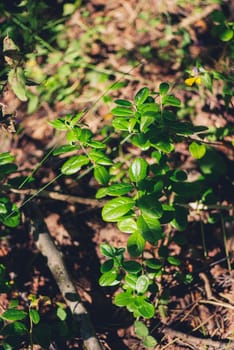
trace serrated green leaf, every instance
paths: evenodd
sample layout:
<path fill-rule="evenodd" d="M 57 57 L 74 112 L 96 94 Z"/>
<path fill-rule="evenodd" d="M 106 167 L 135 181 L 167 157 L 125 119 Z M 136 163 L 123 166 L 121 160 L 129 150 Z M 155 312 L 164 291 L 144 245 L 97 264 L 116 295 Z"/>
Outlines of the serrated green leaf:
<path fill-rule="evenodd" d="M 140 89 L 135 96 L 134 101 L 135 99 L 136 104 L 139 105 L 143 104 L 149 95 L 150 91 L 147 87 L 143 87 L 145 88 Z"/>
<path fill-rule="evenodd" d="M 136 182 L 138 182 L 142 180 L 147 176 L 148 164 L 143 158 L 136 158 L 132 163 L 130 166 L 129 170 L 129 174 L 131 181 Z"/>
<path fill-rule="evenodd" d="M 206 151 L 206 146 L 203 144 L 199 144 L 196 142 L 192 142 L 189 146 L 189 150 L 192 156 L 196 159 L 200 159 L 205 155 Z"/>
<path fill-rule="evenodd" d="M 149 331 L 147 327 L 143 322 L 139 321 L 135 321 L 134 324 L 134 329 L 137 336 L 141 338 L 146 337 L 149 333 Z"/>
<path fill-rule="evenodd" d="M 136 257 L 140 256 L 143 252 L 145 245 L 145 240 L 143 237 L 140 232 L 136 231 L 130 236 L 127 242 L 127 247 L 128 251 L 131 256 Z"/>
<path fill-rule="evenodd" d="M 137 293 L 142 294 L 146 292 L 148 288 L 149 284 L 149 278 L 145 275 L 140 276 L 137 280 L 136 285 L 136 289 Z"/>
<path fill-rule="evenodd" d="M 82 167 L 83 166 L 89 163 L 89 159 L 87 156 L 81 155 L 75 155 L 77 156 L 73 156 L 64 163 L 61 169 L 61 173 L 65 175 L 70 175 L 74 174 L 79 171 Z"/>
<path fill-rule="evenodd" d="M 113 222 L 117 221 L 131 210 L 135 204 L 135 202 L 133 199 L 126 197 L 121 197 L 110 200 L 108 203 L 107 202 L 104 206 L 102 210 L 102 216 L 103 220 L 109 222 Z"/>

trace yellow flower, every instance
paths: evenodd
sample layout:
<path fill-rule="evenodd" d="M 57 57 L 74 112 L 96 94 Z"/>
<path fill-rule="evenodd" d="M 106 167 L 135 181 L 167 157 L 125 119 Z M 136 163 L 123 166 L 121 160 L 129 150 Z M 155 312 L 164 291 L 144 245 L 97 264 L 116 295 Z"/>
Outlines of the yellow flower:
<path fill-rule="evenodd" d="M 198 69 L 195 67 L 194 67 L 191 73 L 191 77 L 190 77 L 186 79 L 185 80 L 185 84 L 188 86 L 193 86 L 195 84 L 200 85 L 202 81 L 200 76 L 199 73 Z"/>

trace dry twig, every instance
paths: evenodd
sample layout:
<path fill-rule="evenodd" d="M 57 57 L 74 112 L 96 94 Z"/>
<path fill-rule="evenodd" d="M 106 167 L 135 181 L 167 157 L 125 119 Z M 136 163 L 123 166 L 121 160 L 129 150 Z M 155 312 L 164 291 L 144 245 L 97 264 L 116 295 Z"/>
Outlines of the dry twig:
<path fill-rule="evenodd" d="M 74 318 L 78 320 L 80 325 L 80 334 L 83 341 L 84 347 L 87 350 L 103 350 L 95 334 L 94 328 L 89 317 L 89 315 L 86 309 L 82 303 L 79 295 L 72 281 L 64 263 L 62 255 L 56 247 L 51 237 L 47 227 L 39 210 L 35 203 L 30 202 L 30 206 L 26 211 L 27 218 L 30 218 L 31 226 L 31 232 L 33 235 L 36 245 L 39 250 L 47 259 L 47 264 L 68 306 Z"/>
<path fill-rule="evenodd" d="M 230 350 L 234 348 L 234 341 L 217 341 L 210 338 L 199 338 L 173 329 L 168 327 L 164 327 L 162 331 L 164 333 L 173 338 L 176 338 L 176 342 L 182 342 L 185 344 L 193 346 L 196 349 L 201 349 L 209 347 L 213 348 L 217 350 L 226 350 L 230 349 Z"/>

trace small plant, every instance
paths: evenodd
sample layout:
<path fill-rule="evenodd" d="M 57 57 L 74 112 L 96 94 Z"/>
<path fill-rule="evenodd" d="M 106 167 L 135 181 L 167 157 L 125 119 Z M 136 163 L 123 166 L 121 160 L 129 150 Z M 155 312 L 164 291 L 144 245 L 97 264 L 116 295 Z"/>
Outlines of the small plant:
<path fill-rule="evenodd" d="M 93 170 L 94 177 L 102 187 L 96 192 L 96 198 L 109 198 L 102 210 L 103 221 L 116 223 L 120 231 L 124 232 L 129 235 L 127 247 L 117 248 L 105 243 L 100 246 L 102 254 L 108 258 L 101 266 L 101 276 L 99 282 L 101 286 L 118 286 L 122 288 L 115 295 L 114 302 L 117 306 L 125 307 L 131 312 L 137 320 L 153 318 L 157 308 L 163 315 L 169 297 L 162 288 L 164 279 L 168 274 L 168 267 L 172 267 L 179 281 L 183 283 L 190 283 L 193 277 L 188 273 L 184 275 L 179 273 L 180 259 L 176 256 L 170 254 L 169 244 L 173 237 L 173 232 L 185 230 L 187 225 L 188 203 L 195 200 L 200 200 L 203 190 L 198 183 L 188 182 L 186 172 L 179 169 L 173 169 L 171 165 L 175 143 L 185 140 L 189 143 L 189 149 L 192 155 L 199 160 L 206 154 L 206 148 L 201 139 L 197 141 L 190 139 L 191 135 L 203 133 L 208 128 L 201 126 L 193 126 L 190 122 L 179 121 L 176 116 L 176 111 L 180 106 L 180 100 L 171 93 L 169 84 L 164 82 L 160 84 L 159 92 L 151 92 L 146 86 L 137 92 L 133 101 L 121 99 L 115 100 L 116 107 L 112 109 L 112 126 L 114 133 L 101 141 L 97 139 L 86 125 L 82 121 L 82 112 L 74 116 L 69 115 L 51 122 L 56 129 L 66 131 L 66 136 L 68 143 L 55 150 L 53 155 L 58 155 L 73 151 L 77 153 L 64 162 L 60 171 L 65 175 L 72 175 L 80 171 L 84 173 Z M 141 335 L 140 323 L 136 323 L 136 328 L 145 345 L 150 347 L 155 340 L 147 333 Z M 133 159 L 122 148 L 130 144 L 138 150 L 138 155 Z M 119 138 L 119 149 L 111 148 L 110 139 Z M 126 257 L 126 252 L 130 255 L 130 259 Z"/>

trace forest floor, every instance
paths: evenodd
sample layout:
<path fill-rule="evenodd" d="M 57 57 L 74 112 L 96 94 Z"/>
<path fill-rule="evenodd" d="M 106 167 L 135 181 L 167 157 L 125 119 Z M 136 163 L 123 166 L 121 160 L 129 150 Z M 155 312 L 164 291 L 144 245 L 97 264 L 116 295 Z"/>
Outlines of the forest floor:
<path fill-rule="evenodd" d="M 191 117 L 194 123 L 219 128 L 234 123 L 233 110 L 224 110 L 217 98 L 219 94 L 219 85 L 215 86 L 212 94 L 207 93 L 203 99 L 197 91 L 182 88 L 185 65 L 182 57 L 172 56 L 182 39 L 176 33 L 176 29 L 183 28 L 192 39 L 186 50 L 182 48 L 182 55 L 189 57 L 191 63 L 199 57 L 207 62 L 210 67 L 215 69 L 224 62 L 220 55 L 209 61 L 209 57 L 214 54 L 214 45 L 209 35 L 209 26 L 206 22 L 206 18 L 218 5 L 208 4 L 204 6 L 203 11 L 193 13 L 194 7 L 188 2 L 180 7 L 176 1 L 146 1 L 124 0 L 120 2 L 96 0 L 92 0 L 84 7 L 89 13 L 88 17 L 81 16 L 81 11 L 76 11 L 66 25 L 68 35 L 78 39 L 83 29 L 97 23 L 99 18 L 107 18 L 101 29 L 101 39 L 91 40 L 84 50 L 91 63 L 100 71 L 114 71 L 114 80 L 129 82 L 120 89 L 107 91 L 111 81 L 96 81 L 96 75 L 89 72 L 89 81 L 80 88 L 81 93 L 68 103 L 60 101 L 42 103 L 38 111 L 28 115 L 26 109 L 26 104 L 19 103 L 11 91 L 6 91 L 3 102 L 10 111 L 16 111 L 18 123 L 22 126 L 21 132 L 11 133 L 5 130 L 1 131 L 0 152 L 9 152 L 15 154 L 19 173 L 28 176 L 36 169 L 45 155 L 56 145 L 62 144 L 63 140 L 47 122 L 70 112 L 77 112 L 85 107 L 89 109 L 85 121 L 94 132 L 111 121 L 110 108 L 111 103 L 103 103 L 103 94 L 116 98 L 132 98 L 135 92 L 144 85 L 155 91 L 163 80 L 175 86 L 175 93 L 184 103 L 192 98 Z M 223 233 L 223 228 L 218 224 L 202 226 L 201 219 L 206 221 L 206 214 L 199 214 L 195 209 L 185 233 L 187 239 L 182 248 L 174 243 L 169 248 L 181 257 L 185 271 L 193 274 L 193 280 L 190 284 L 181 286 L 170 278 L 163 288 L 170 291 L 169 304 L 148 324 L 159 343 L 154 350 L 217 349 L 233 349 L 228 342 L 234 341 L 234 277 L 227 265 L 227 251 L 233 263 L 234 244 L 233 223 L 226 227 L 228 237 L 225 251 Z M 51 234 L 57 245 L 64 255 L 66 263 L 77 289 L 89 311 L 100 341 L 106 350 L 143 349 L 133 331 L 133 320 L 130 314 L 124 310 L 113 306 L 112 300 L 117 288 L 101 288 L 98 284 L 101 264 L 104 260 L 99 248 L 101 243 L 106 242 L 117 247 L 125 247 L 128 236 L 118 230 L 114 224 L 104 223 L 101 219 L 101 208 L 96 203 L 71 203 L 66 200 L 55 200 L 47 197 L 42 192 L 33 198 L 38 204 Z M 0 261 L 6 265 L 15 286 L 15 293 L 24 300 L 29 293 L 49 296 L 54 304 L 62 299 L 57 287 L 46 265 L 28 232 L 26 224 L 19 226 L 0 240 Z M 51 156 L 34 172 L 35 181 L 32 187 L 37 191 L 50 181 L 51 185 L 46 189 L 47 193 L 57 192 L 82 198 L 94 199 L 97 184 L 92 177 L 78 180 L 70 177 L 61 177 L 53 182 L 59 171 L 61 161 Z M 196 165 L 189 155 L 186 147 L 182 143 L 177 145 L 178 164 L 192 174 L 196 174 Z M 219 153 L 227 162 L 229 175 L 233 176 L 232 164 L 234 157 L 233 149 L 229 147 L 227 143 L 217 148 Z M 74 339 L 68 343 L 57 345 L 58 349 L 79 348 L 79 339 Z M 50 305 L 41 309 L 45 320 L 50 323 Z M 14 195 L 14 199 L 22 206 L 26 198 L 23 192 Z M 227 196 L 223 203 L 229 205 L 234 198 L 227 187 Z M 162 38 L 170 43 L 170 47 L 158 48 L 158 44 Z M 171 21 L 165 33 L 165 13 L 170 14 Z M 202 230 L 205 230 L 205 248 L 202 236 Z M 46 65 L 43 69 L 57 69 Z M 164 22 L 156 21 L 157 18 L 163 18 Z M 204 32 L 199 28 L 204 25 Z M 132 61 L 136 66 L 133 70 Z"/>

